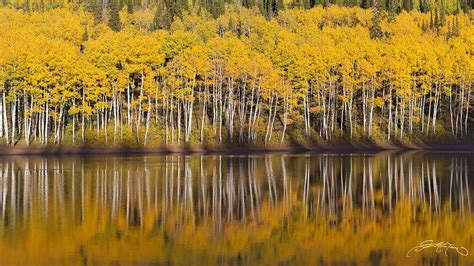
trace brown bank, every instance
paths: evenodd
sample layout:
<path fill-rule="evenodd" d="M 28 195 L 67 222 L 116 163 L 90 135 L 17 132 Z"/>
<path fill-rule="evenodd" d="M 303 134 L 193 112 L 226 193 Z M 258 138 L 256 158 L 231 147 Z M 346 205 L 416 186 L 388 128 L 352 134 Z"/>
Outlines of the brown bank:
<path fill-rule="evenodd" d="M 327 144 L 289 145 L 267 146 L 242 145 L 228 146 L 201 146 L 197 145 L 183 146 L 171 146 L 155 148 L 127 148 L 123 147 L 105 148 L 54 146 L 0 146 L 0 155 L 84 155 L 107 154 L 120 154 L 124 155 L 135 154 L 239 154 L 253 154 L 275 152 L 300 153 L 309 152 L 335 152 L 339 153 L 368 152 L 372 153 L 384 151 L 418 151 L 441 152 L 474 152 L 474 144 L 462 144 L 458 143 L 452 144 L 428 144 L 430 145 L 416 144 L 382 143 L 369 143 L 367 144 Z"/>

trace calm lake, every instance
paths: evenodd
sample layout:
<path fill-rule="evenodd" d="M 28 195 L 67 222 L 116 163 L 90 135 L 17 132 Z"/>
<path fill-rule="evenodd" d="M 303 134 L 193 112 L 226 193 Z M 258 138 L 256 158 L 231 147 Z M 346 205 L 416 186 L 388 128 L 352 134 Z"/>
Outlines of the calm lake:
<path fill-rule="evenodd" d="M 358 154 L 298 154 L 153 156 L 23 157 L 0 157 L 0 265 L 37 264 L 168 264 L 191 265 L 225 264 L 274 265 L 280 264 L 333 265 L 474 265 L 474 220 L 471 208 L 474 184 L 474 155 L 453 153 L 390 153 Z M 448 249 L 431 247 L 411 252 L 407 258 L 407 252 L 426 240 L 455 244 Z"/>

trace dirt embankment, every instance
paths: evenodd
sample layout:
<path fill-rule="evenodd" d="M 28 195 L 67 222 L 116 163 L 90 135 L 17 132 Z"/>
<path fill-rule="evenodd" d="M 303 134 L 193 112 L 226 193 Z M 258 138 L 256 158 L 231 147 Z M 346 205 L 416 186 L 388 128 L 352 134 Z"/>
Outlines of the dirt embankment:
<path fill-rule="evenodd" d="M 267 146 L 250 146 L 244 145 L 236 146 L 199 146 L 195 145 L 191 146 L 174 146 L 155 148 L 102 148 L 80 147 L 52 146 L 14 146 L 0 146 L 0 155 L 72 155 L 117 154 L 129 155 L 130 154 L 213 154 L 217 153 L 222 154 L 251 154 L 275 152 L 301 153 L 306 152 L 335 152 L 339 153 L 368 152 L 372 153 L 384 151 L 419 151 L 442 152 L 474 152 L 474 144 L 447 144 L 431 145 L 382 143 L 370 144 L 347 144 L 331 145 L 327 144 L 311 145 L 289 145 Z"/>

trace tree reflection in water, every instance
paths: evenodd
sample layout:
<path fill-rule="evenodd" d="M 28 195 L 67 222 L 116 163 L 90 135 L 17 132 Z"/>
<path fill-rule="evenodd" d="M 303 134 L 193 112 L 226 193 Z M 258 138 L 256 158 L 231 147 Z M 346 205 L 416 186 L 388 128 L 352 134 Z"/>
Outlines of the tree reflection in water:
<path fill-rule="evenodd" d="M 85 157 L 52 158 L 18 157 L 1 159 L 0 167 L 0 264 L 50 263 L 109 263 L 246 264 L 383 264 L 473 264 L 472 254 L 464 258 L 451 249 L 446 256 L 429 248 L 406 259 L 406 252 L 424 240 L 447 241 L 466 248 L 473 253 L 474 222 L 471 212 L 469 169 L 474 157 L 460 154 L 413 154 L 307 154 L 299 155 L 281 154 L 241 156 L 208 155 L 199 156 Z"/>

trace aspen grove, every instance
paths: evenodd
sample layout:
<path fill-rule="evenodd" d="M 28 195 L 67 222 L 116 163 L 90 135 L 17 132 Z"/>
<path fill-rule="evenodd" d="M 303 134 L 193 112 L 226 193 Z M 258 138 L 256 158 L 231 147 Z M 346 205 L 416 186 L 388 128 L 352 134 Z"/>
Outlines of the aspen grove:
<path fill-rule="evenodd" d="M 317 7 L 308 10 L 294 9 L 281 10 L 271 21 L 256 10 L 229 5 L 221 16 L 214 18 L 206 12 L 192 10 L 174 20 L 168 30 L 152 28 L 154 14 L 145 10 L 127 11 L 126 7 L 120 11 L 120 30 L 114 31 L 105 23 L 95 23 L 92 14 L 80 8 L 63 7 L 40 12 L 30 12 L 0 7 L 0 139 L 4 144 L 140 146 L 202 144 L 273 144 L 310 141 L 362 140 L 395 141 L 429 140 L 438 137 L 460 139 L 471 138 L 474 68 L 474 32 L 472 12 L 446 15 L 444 24 L 438 23 L 432 14 L 413 11 L 395 15 L 376 10 L 331 6 L 327 8 Z"/>

